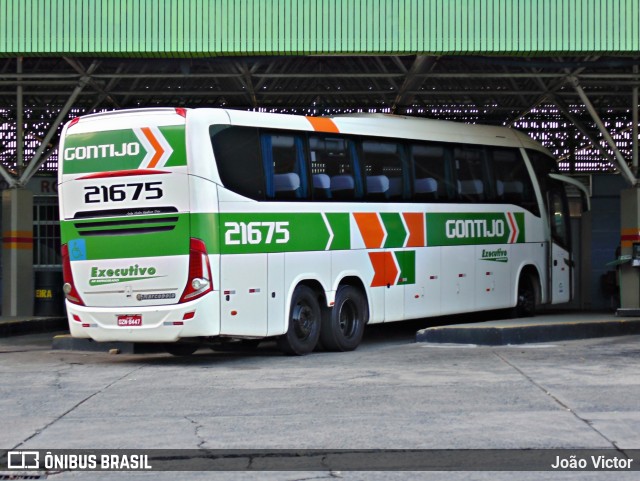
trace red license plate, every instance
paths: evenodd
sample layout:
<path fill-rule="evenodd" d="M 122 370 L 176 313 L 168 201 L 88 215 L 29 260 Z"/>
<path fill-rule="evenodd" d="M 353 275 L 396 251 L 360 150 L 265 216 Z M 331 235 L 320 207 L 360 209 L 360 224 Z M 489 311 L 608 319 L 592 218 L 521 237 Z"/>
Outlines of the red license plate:
<path fill-rule="evenodd" d="M 142 325 L 142 315 L 118 315 L 117 318 L 117 325 L 121 327 L 134 327 Z"/>

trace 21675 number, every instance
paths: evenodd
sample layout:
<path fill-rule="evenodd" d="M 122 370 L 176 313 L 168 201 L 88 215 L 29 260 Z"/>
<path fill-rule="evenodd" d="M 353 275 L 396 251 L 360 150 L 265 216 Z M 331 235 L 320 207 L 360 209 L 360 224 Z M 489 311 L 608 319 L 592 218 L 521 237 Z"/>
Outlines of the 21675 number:
<path fill-rule="evenodd" d="M 114 184 L 110 186 L 84 186 L 85 191 L 84 198 L 85 203 L 116 202 L 121 202 L 129 199 L 135 201 L 140 199 L 147 200 L 160 199 L 163 195 L 162 182 L 146 182 L 142 183 Z"/>
<path fill-rule="evenodd" d="M 285 244 L 289 242 L 290 236 L 288 227 L 290 222 L 225 222 L 225 227 L 228 228 L 225 233 L 225 245 L 262 244 L 271 244 L 275 242 L 277 244 Z"/>

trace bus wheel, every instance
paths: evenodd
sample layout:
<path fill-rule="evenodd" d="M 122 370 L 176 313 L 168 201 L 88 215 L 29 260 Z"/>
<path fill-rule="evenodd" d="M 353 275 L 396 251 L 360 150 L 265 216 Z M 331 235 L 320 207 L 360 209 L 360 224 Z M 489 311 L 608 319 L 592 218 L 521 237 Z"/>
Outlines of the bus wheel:
<path fill-rule="evenodd" d="M 368 308 L 366 299 L 359 288 L 347 285 L 339 286 L 336 295 L 334 305 L 322 326 L 320 336 L 321 343 L 325 349 L 332 351 L 351 351 L 357 348 L 361 341 L 368 316 Z"/>
<path fill-rule="evenodd" d="M 517 303 L 513 311 L 514 317 L 530 317 L 535 315 L 537 294 L 533 279 L 528 274 L 520 277 L 518 288 Z"/>
<path fill-rule="evenodd" d="M 165 343 L 164 346 L 165 351 L 172 355 L 177 356 L 187 356 L 191 355 L 199 349 L 200 345 L 196 343 L 184 342 L 177 342 L 173 343 Z"/>
<path fill-rule="evenodd" d="M 310 287 L 303 285 L 298 285 L 293 293 L 289 317 L 288 329 L 286 333 L 278 338 L 278 346 L 285 353 L 291 355 L 304 355 L 313 351 L 319 339 L 321 322 L 321 309 L 316 294 Z"/>

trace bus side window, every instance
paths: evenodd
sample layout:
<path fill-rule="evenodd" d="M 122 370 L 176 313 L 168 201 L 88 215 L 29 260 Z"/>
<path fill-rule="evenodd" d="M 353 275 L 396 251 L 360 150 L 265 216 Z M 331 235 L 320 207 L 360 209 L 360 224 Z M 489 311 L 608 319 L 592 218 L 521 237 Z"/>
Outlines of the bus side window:
<path fill-rule="evenodd" d="M 566 216 L 568 209 L 566 202 L 566 195 L 562 184 L 553 182 L 548 193 L 548 204 L 551 232 L 553 240 L 566 249 L 570 249 L 570 237 L 569 230 L 567 226 L 569 221 Z"/>
<path fill-rule="evenodd" d="M 265 178 L 260 157 L 260 140 L 257 128 L 213 125 L 210 129 L 210 135 L 215 158 L 220 178 L 224 186 L 231 191 L 255 200 L 265 200 Z"/>
<path fill-rule="evenodd" d="M 417 144 L 413 144 L 409 146 L 410 157 L 413 167 L 413 200 L 421 202 L 438 201 L 446 201 L 452 199 L 452 195 L 450 178 L 449 153 L 447 148 L 441 145 Z"/>
<path fill-rule="evenodd" d="M 398 143 L 373 140 L 364 140 L 361 145 L 362 157 L 362 163 L 366 181 L 367 200 L 374 201 L 402 201 L 405 183 L 402 156 L 402 146 Z"/>
<path fill-rule="evenodd" d="M 309 149 L 311 165 L 311 174 L 313 185 L 314 200 L 348 200 L 361 199 L 363 195 L 362 181 L 357 162 L 357 155 L 355 145 L 350 139 L 331 137 L 309 136 Z"/>
<path fill-rule="evenodd" d="M 535 194 L 529 173 L 519 151 L 515 149 L 499 148 L 493 148 L 491 152 L 493 163 L 493 168 L 496 178 L 496 194 L 500 202 L 514 204 L 522 207 L 530 211 L 535 215 L 539 215 L 539 209 Z"/>
<path fill-rule="evenodd" d="M 482 147 L 456 147 L 454 150 L 454 157 L 456 176 L 456 185 L 459 197 L 462 202 L 485 202 L 495 200 L 495 193 L 490 181 L 490 166 L 486 160 L 485 149 Z"/>
<path fill-rule="evenodd" d="M 261 133 L 261 148 L 266 180 L 267 199 L 286 200 L 297 200 L 306 199 L 308 191 L 307 186 L 306 164 L 304 154 L 303 142 L 301 137 L 287 134 L 275 133 Z"/>
<path fill-rule="evenodd" d="M 546 192 L 550 188 L 548 184 L 548 173 L 557 173 L 557 161 L 545 154 L 537 150 L 527 149 L 526 154 L 530 161 L 532 167 L 534 171 L 542 192 Z"/>

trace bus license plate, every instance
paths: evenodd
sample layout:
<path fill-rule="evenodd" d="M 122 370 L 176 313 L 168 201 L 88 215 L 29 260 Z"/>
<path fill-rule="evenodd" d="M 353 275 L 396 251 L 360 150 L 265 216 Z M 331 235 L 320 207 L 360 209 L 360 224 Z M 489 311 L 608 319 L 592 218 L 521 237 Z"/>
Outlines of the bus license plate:
<path fill-rule="evenodd" d="M 142 315 L 117 315 L 117 325 L 121 327 L 131 327 L 142 326 Z"/>

